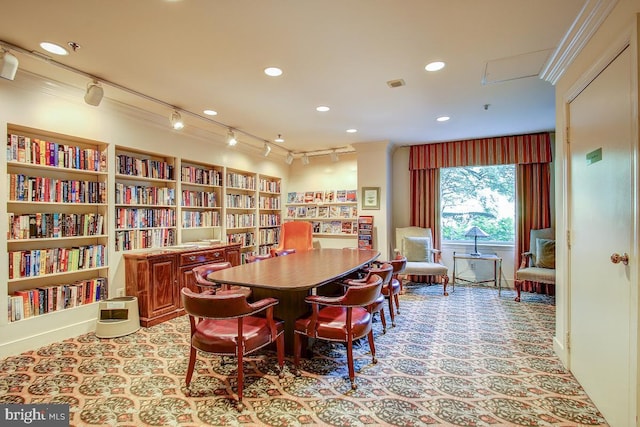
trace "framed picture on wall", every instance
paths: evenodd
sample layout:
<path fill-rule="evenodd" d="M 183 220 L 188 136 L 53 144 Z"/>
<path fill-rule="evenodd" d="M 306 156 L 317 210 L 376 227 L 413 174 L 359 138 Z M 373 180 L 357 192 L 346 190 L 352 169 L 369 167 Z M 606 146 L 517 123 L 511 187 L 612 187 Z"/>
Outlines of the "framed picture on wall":
<path fill-rule="evenodd" d="M 362 187 L 362 209 L 366 210 L 380 209 L 380 187 Z"/>

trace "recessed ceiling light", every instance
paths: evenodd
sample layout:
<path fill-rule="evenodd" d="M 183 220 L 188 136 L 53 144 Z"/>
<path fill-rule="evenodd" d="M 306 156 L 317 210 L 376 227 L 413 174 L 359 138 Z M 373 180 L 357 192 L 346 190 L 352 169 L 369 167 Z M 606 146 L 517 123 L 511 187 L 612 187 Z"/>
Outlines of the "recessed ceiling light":
<path fill-rule="evenodd" d="M 436 118 L 436 120 L 439 122 L 445 122 L 451 119 L 450 118 L 449 116 L 441 116 Z"/>
<path fill-rule="evenodd" d="M 433 72 L 434 71 L 438 71 L 444 68 L 445 67 L 445 63 L 440 61 L 436 61 L 430 63 L 425 66 L 425 70 Z"/>
<path fill-rule="evenodd" d="M 330 107 L 320 105 L 322 106 L 319 106 L 315 109 L 319 112 L 326 112 L 330 110 Z"/>
<path fill-rule="evenodd" d="M 218 114 L 216 111 L 208 109 L 207 109 L 203 111 L 203 113 L 210 116 L 214 116 Z"/>
<path fill-rule="evenodd" d="M 346 132 L 349 133 L 356 133 L 357 131 L 357 129 L 351 128 L 352 129 L 347 129 Z"/>
<path fill-rule="evenodd" d="M 276 77 L 282 75 L 283 73 L 282 69 L 275 67 L 269 67 L 264 69 L 264 73 L 269 76 Z"/>
<path fill-rule="evenodd" d="M 49 42 L 41 42 L 40 45 L 44 50 L 53 54 L 60 55 L 68 55 L 68 51 L 66 49 L 59 45 Z"/>
<path fill-rule="evenodd" d="M 281 134 L 278 134 L 278 136 L 274 141 L 278 143 L 283 143 L 285 141 L 281 136 Z"/>

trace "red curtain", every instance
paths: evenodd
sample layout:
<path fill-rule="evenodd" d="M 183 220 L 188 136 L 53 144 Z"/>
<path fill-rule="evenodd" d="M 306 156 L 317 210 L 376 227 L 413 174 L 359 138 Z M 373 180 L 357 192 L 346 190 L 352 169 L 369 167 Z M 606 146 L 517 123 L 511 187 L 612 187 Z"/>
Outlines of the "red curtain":
<path fill-rule="evenodd" d="M 440 178 L 439 169 L 444 167 L 485 166 L 507 164 L 516 164 L 516 247 L 515 269 L 519 266 L 519 255 L 528 247 L 530 229 L 550 227 L 550 182 L 551 142 L 549 133 L 530 134 L 467 140 L 410 146 L 409 168 L 410 172 L 411 210 L 411 225 L 432 228 L 435 248 L 440 248 Z"/>

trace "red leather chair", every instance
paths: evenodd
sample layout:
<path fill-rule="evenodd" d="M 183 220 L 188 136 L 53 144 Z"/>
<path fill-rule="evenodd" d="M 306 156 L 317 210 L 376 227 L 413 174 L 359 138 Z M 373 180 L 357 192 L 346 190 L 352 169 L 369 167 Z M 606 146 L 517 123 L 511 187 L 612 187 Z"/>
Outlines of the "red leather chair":
<path fill-rule="evenodd" d="M 274 256 L 279 251 L 287 249 L 294 249 L 298 252 L 313 250 L 313 230 L 312 223 L 307 221 L 291 221 L 283 223 L 281 228 L 279 245 L 275 248 L 270 249 L 271 255 Z"/>
<path fill-rule="evenodd" d="M 374 303 L 367 307 L 372 314 L 377 312 L 380 313 L 380 319 L 383 326 L 383 333 L 386 333 L 386 319 L 384 315 L 384 304 L 389 295 L 393 295 L 393 288 L 392 290 L 391 285 L 393 274 L 393 266 L 387 262 L 380 265 L 371 267 L 367 271 L 367 275 L 362 279 L 358 279 L 346 281 L 344 285 L 351 286 L 361 285 L 369 282 L 372 276 L 379 276 L 382 280 L 381 295 Z M 390 315 L 392 322 L 392 326 L 395 326 L 395 318 L 392 301 L 390 299 L 389 304 Z"/>
<path fill-rule="evenodd" d="M 406 267 L 407 262 L 407 258 L 401 255 L 397 255 L 395 259 L 388 261 L 393 267 L 393 272 L 391 282 L 391 287 L 394 292 L 393 296 L 396 308 L 396 313 L 399 314 L 399 295 L 403 290 L 403 284 L 402 280 L 400 276 L 404 271 Z"/>
<path fill-rule="evenodd" d="M 197 350 L 223 356 L 236 356 L 238 362 L 237 373 L 238 409 L 243 410 L 242 398 L 243 394 L 243 360 L 244 356 L 254 352 L 274 342 L 276 343 L 278 363 L 281 377 L 284 364 L 284 322 L 273 318 L 273 307 L 278 304 L 278 300 L 274 298 L 266 298 L 249 304 L 242 294 L 213 294 L 196 293 L 185 287 L 181 291 L 182 304 L 189 316 L 191 333 L 189 362 L 186 378 L 187 395 L 195 366 Z M 258 314 L 264 312 L 263 316 Z"/>
<path fill-rule="evenodd" d="M 250 255 L 245 258 L 245 262 L 248 263 L 256 262 L 271 258 L 272 256 L 269 254 L 263 254 L 261 255 Z"/>
<path fill-rule="evenodd" d="M 252 292 L 250 288 L 238 286 L 233 286 L 225 284 L 218 284 L 210 281 L 206 278 L 210 273 L 232 267 L 231 262 L 218 262 L 216 263 L 207 264 L 195 267 L 192 270 L 198 287 L 211 294 L 228 293 L 239 293 L 247 298 L 251 298 Z"/>
<path fill-rule="evenodd" d="M 372 326 L 372 316 L 366 307 L 374 303 L 379 297 L 383 279 L 376 275 L 372 275 L 370 283 L 348 287 L 344 295 L 333 297 L 314 295 L 309 296 L 304 299 L 312 305 L 312 314 L 307 317 L 300 318 L 295 322 L 294 345 L 294 365 L 298 368 L 303 345 L 306 343 L 308 337 L 336 342 L 346 343 L 349 375 L 352 389 L 356 389 L 353 356 L 353 341 L 367 336 L 373 363 L 377 363 Z"/>
<path fill-rule="evenodd" d="M 292 248 L 289 249 L 277 250 L 276 249 L 275 256 L 285 256 L 291 254 L 296 253 L 296 249 Z"/>

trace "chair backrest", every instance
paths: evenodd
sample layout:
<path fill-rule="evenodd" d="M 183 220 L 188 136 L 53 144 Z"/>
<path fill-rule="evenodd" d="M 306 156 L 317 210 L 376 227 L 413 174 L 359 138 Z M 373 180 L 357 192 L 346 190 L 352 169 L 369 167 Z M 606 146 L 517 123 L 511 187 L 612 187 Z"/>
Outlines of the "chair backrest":
<path fill-rule="evenodd" d="M 271 258 L 271 255 L 269 254 L 264 254 L 260 255 L 250 255 L 245 258 L 245 262 L 248 263 L 250 263 L 260 261 Z"/>
<path fill-rule="evenodd" d="M 368 276 L 366 283 L 356 286 L 352 286 L 348 287 L 345 293 L 341 298 L 340 305 L 346 307 L 367 306 L 376 301 L 380 294 L 383 284 L 383 278 L 376 274 L 372 274 Z"/>
<path fill-rule="evenodd" d="M 218 262 L 216 263 L 206 264 L 195 267 L 191 270 L 194 274 L 195 279 L 198 286 L 209 287 L 217 287 L 218 285 L 206 279 L 208 275 L 213 272 L 232 267 L 231 262 Z"/>
<path fill-rule="evenodd" d="M 255 311 L 248 303 L 245 296 L 241 294 L 203 294 L 194 292 L 185 287 L 181 289 L 181 298 L 184 309 L 189 315 L 200 318 L 221 319 L 242 317 L 250 314 Z"/>
<path fill-rule="evenodd" d="M 399 253 L 407 258 L 407 261 L 414 262 L 434 262 L 432 230 L 429 228 L 412 226 L 406 227 L 396 228 L 395 252 Z"/>
<path fill-rule="evenodd" d="M 397 255 L 395 259 L 389 261 L 389 262 L 393 267 L 393 276 L 396 277 L 405 270 L 406 266 L 407 260 L 406 256 L 402 255 Z"/>
<path fill-rule="evenodd" d="M 277 250 L 275 253 L 276 256 L 285 256 L 291 254 L 296 253 L 296 249 L 295 248 L 291 248 L 289 249 Z"/>
<path fill-rule="evenodd" d="M 294 249 L 298 252 L 308 251 L 313 249 L 313 227 L 311 222 L 305 221 L 290 221 L 283 224 L 281 229 L 280 242 L 279 246 L 277 250 L 290 249 Z"/>
<path fill-rule="evenodd" d="M 391 281 L 393 274 L 394 269 L 392 264 L 388 263 L 384 263 L 376 267 L 372 267 L 367 270 L 368 272 L 367 282 L 371 276 L 379 276 L 382 280 L 382 287 L 384 287 Z"/>
<path fill-rule="evenodd" d="M 536 266 L 538 263 L 538 256 L 541 248 L 538 247 L 538 240 L 536 239 L 541 239 L 554 241 L 554 247 L 553 251 L 554 257 L 554 265 L 555 263 L 555 232 L 554 228 L 545 228 L 543 229 L 534 229 L 530 230 L 530 235 L 529 250 L 531 254 L 529 266 Z"/>

